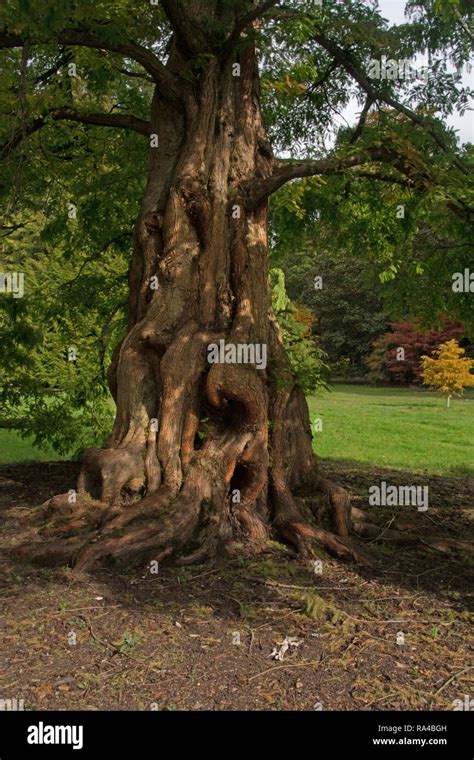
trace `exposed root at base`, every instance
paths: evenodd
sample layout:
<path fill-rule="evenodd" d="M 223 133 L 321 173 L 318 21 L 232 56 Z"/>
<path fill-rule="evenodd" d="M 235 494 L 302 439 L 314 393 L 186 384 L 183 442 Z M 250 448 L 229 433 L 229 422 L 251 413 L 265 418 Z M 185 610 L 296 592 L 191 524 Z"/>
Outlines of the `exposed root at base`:
<path fill-rule="evenodd" d="M 303 558 L 316 557 L 313 544 L 341 559 L 366 563 L 366 559 L 350 545 L 346 526 L 349 497 L 344 490 L 323 479 L 319 481 L 319 489 L 325 492 L 335 512 L 334 522 L 341 532 L 340 536 L 308 523 L 299 511 L 295 502 L 291 499 L 291 519 L 283 519 L 283 512 L 276 508 L 272 517 L 267 520 L 250 504 L 236 505 L 230 509 L 227 499 L 212 497 L 208 479 L 202 471 L 186 481 L 179 495 L 175 497 L 166 486 L 134 504 L 122 507 L 108 505 L 81 495 L 76 504 L 70 503 L 66 494 L 55 497 L 35 511 L 34 522 L 43 521 L 34 540 L 12 549 L 15 556 L 40 565 L 72 564 L 75 572 L 88 571 L 102 559 L 111 558 L 116 561 L 142 561 L 172 559 L 179 564 L 191 564 L 213 556 L 236 540 L 251 554 L 267 549 L 271 536 L 292 545 Z"/>
<path fill-rule="evenodd" d="M 404 545 L 416 545 L 423 544 L 431 548 L 445 553 L 453 551 L 459 551 L 474 553 L 474 545 L 470 542 L 462 541 L 448 537 L 440 537 L 429 532 L 419 533 L 419 526 L 408 520 L 393 517 L 384 524 L 375 522 L 363 510 L 353 507 L 351 511 L 353 530 L 355 534 L 369 543 L 384 541 Z"/>

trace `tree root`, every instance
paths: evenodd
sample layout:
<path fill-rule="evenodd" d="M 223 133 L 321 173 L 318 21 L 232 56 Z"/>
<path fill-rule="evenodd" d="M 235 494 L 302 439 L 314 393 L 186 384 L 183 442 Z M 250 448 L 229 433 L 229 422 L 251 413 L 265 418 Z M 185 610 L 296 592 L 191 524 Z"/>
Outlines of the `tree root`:
<path fill-rule="evenodd" d="M 291 544 L 304 559 L 317 557 L 312 545 L 321 547 L 338 558 L 366 564 L 366 559 L 350 545 L 347 532 L 340 536 L 306 522 L 290 492 L 286 490 L 286 501 L 276 500 L 276 509 L 268 521 L 251 503 L 229 505 L 229 499 L 212 493 L 211 480 L 203 468 L 193 467 L 178 496 L 174 496 L 168 487 L 162 486 L 154 493 L 133 504 L 122 506 L 108 504 L 79 495 L 76 503 L 71 504 L 67 494 L 54 497 L 35 511 L 34 522 L 38 525 L 36 539 L 11 549 L 15 556 L 39 565 L 72 565 L 75 573 L 88 571 L 102 559 L 111 558 L 118 562 L 157 559 L 172 559 L 180 564 L 190 564 L 214 556 L 219 550 L 237 539 L 250 554 L 267 549 L 270 536 Z M 321 478 L 320 485 L 336 512 L 341 509 L 345 520 L 348 497 L 345 491 Z M 335 517 L 335 524 L 341 526 L 340 517 Z"/>
<path fill-rule="evenodd" d="M 428 532 L 420 534 L 418 525 L 400 518 L 390 520 L 386 525 L 373 522 L 364 511 L 353 507 L 351 511 L 353 530 L 356 535 L 370 542 L 386 541 L 404 545 L 414 545 L 423 544 L 433 549 L 446 553 L 452 551 L 474 552 L 474 547 L 472 543 L 451 538 L 440 537 Z"/>
<path fill-rule="evenodd" d="M 368 559 L 354 549 L 351 545 L 334 534 L 326 530 L 313 527 L 305 523 L 289 522 L 279 526 L 279 535 L 286 541 L 294 545 L 303 558 L 315 558 L 316 556 L 311 544 L 314 543 L 338 558 L 350 561 L 354 561 L 360 564 L 369 564 Z"/>

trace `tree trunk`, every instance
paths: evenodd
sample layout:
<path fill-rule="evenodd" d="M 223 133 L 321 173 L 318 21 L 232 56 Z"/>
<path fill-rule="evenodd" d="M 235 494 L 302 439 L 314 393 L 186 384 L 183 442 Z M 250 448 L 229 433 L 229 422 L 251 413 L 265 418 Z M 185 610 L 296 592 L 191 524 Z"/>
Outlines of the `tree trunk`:
<path fill-rule="evenodd" d="M 344 556 L 354 555 L 347 544 L 349 503 L 346 493 L 319 476 L 314 458 L 307 404 L 292 375 L 271 306 L 267 262 L 267 201 L 249 205 L 246 189 L 251 181 L 270 176 L 274 162 L 262 121 L 254 44 L 250 42 L 226 60 L 207 59 L 196 83 L 183 95 L 183 109 L 155 94 L 152 104 L 150 170 L 143 203 L 137 222 L 129 279 L 128 332 L 114 353 L 108 380 L 118 410 L 112 432 L 102 448 L 88 450 L 84 458 L 76 503 L 58 496 L 49 503 L 46 513 L 60 515 L 60 522 L 42 532 L 43 540 L 33 548 L 38 558 L 48 561 L 73 557 L 79 570 L 87 568 L 101 557 L 195 560 L 237 543 L 253 550 L 262 548 L 271 535 L 294 545 L 299 551 L 310 554 L 313 540 Z M 173 41 L 168 66 L 174 72 L 182 72 L 188 63 L 184 51 Z M 313 496 L 318 490 L 332 509 L 326 511 Z M 216 345 L 227 361 L 212 361 Z M 340 538 L 325 530 L 331 526 Z M 311 509 L 317 517 L 311 526 Z"/>

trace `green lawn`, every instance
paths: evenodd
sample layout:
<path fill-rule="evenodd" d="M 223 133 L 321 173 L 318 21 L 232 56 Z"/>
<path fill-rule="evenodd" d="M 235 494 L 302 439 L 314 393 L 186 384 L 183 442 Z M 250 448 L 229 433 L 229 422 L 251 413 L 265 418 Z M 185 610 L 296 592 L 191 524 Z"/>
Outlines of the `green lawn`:
<path fill-rule="evenodd" d="M 440 474 L 466 474 L 474 471 L 474 396 L 471 391 L 465 398 L 452 400 L 450 409 L 446 408 L 445 402 L 437 393 L 420 390 L 384 388 L 350 385 L 335 385 L 330 392 L 321 391 L 308 399 L 312 421 L 318 417 L 322 419 L 322 431 L 314 433 L 315 449 L 321 457 L 367 463 L 399 469 L 408 469 Z"/>
<path fill-rule="evenodd" d="M 0 464 L 13 463 L 27 461 L 56 461 L 68 458 L 55 453 L 52 449 L 45 450 L 41 450 L 33 446 L 32 439 L 22 439 L 16 431 L 8 429 L 0 429 Z"/>
<path fill-rule="evenodd" d="M 466 474 L 473 471 L 474 455 L 474 395 L 472 391 L 465 399 L 454 399 L 450 409 L 446 409 L 444 400 L 437 394 L 421 390 L 397 389 L 350 385 L 334 385 L 331 392 L 323 391 L 308 399 L 312 419 L 321 417 L 324 430 L 315 433 L 315 449 L 321 457 L 366 463 L 398 469 L 416 470 L 439 474 Z M 6 463 L 35 460 L 40 461 L 66 459 L 50 450 L 41 451 L 33 447 L 31 441 L 21 439 L 15 431 L 0 429 L 0 463 Z"/>

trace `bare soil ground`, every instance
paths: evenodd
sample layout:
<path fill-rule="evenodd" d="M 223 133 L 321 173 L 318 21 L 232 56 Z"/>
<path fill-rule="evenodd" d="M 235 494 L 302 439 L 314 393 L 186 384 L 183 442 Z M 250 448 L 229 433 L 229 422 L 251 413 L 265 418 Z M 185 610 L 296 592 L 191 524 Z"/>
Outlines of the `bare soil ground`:
<path fill-rule="evenodd" d="M 364 542 L 373 565 L 367 568 L 344 564 L 321 554 L 322 573 L 306 566 L 278 543 L 265 554 L 251 558 L 240 555 L 218 564 L 184 568 L 160 567 L 156 575 L 147 568 L 101 568 L 93 573 L 72 579 L 70 569 L 36 569 L 1 559 L 0 698 L 24 699 L 25 709 L 62 710 L 316 710 L 453 709 L 453 701 L 473 693 L 469 598 L 473 570 L 466 553 L 440 552 L 426 545 L 402 547 L 382 538 L 377 542 Z M 467 540 L 472 523 L 472 482 L 459 478 L 431 477 L 325 461 L 324 472 L 351 489 L 355 506 L 385 512 L 388 522 L 395 513 L 410 510 L 432 531 L 434 526 L 441 536 Z M 0 466 L 0 508 L 3 514 L 3 544 L 11 546 L 19 529 L 18 514 L 73 486 L 79 469 L 75 463 L 61 462 Z M 380 479 L 396 484 L 430 485 L 430 510 L 421 514 L 413 507 L 368 507 L 367 485 Z M 275 657 L 285 639 L 291 639 L 282 660 Z"/>

